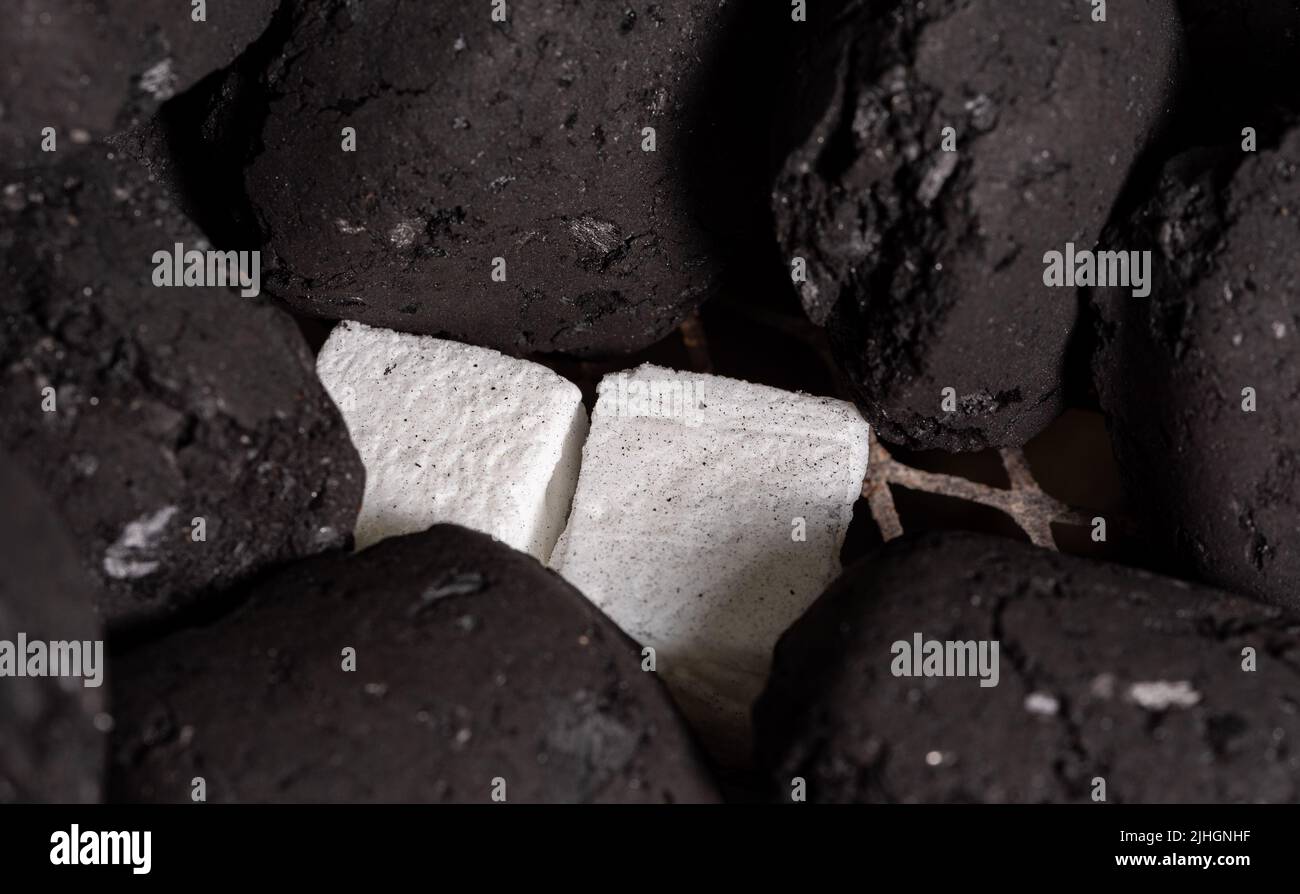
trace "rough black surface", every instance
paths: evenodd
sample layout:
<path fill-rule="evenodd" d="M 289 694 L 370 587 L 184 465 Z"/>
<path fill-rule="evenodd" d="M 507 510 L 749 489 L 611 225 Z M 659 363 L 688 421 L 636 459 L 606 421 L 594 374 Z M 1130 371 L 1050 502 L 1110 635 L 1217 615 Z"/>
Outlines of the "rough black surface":
<path fill-rule="evenodd" d="M 712 801 L 716 796 L 665 690 L 652 673 L 642 672 L 640 650 L 578 592 L 530 558 L 483 535 L 446 525 L 383 542 L 355 556 L 328 556 L 299 563 L 255 586 L 244 606 L 208 627 L 186 630 L 120 657 L 113 667 L 119 683 L 110 788 L 114 801 L 189 801 L 193 777 L 205 777 L 208 801 L 445 802 L 491 803 L 494 779 L 504 779 L 507 803 Z M 355 649 L 355 672 L 343 671 L 343 649 Z"/>
<path fill-rule="evenodd" d="M 95 717 L 106 710 L 107 684 L 89 688 L 76 678 L 0 676 L 0 802 L 92 803 L 100 800 L 108 737 L 95 728 Z M 0 518 L 0 639 L 14 643 L 19 633 L 25 633 L 29 641 L 93 641 L 103 637 L 92 607 L 93 584 L 79 569 L 76 550 L 46 500 L 8 458 L 0 454 L 0 493 L 4 494 L 5 507 Z"/>
<path fill-rule="evenodd" d="M 153 253 L 179 242 L 200 248 L 199 235 L 143 170 L 97 147 L 62 164 L 5 176 L 0 219 L 0 442 L 49 491 L 75 534 L 82 561 L 101 581 L 99 612 L 115 628 L 158 617 L 267 565 L 348 544 L 362 494 L 364 471 L 337 411 L 314 375 L 313 363 L 291 318 L 265 303 L 222 288 L 160 288 L 152 285 Z M 206 541 L 196 543 L 191 536 L 195 517 L 206 519 Z M 43 408 L 46 387 L 56 390 L 55 412 Z"/>
<path fill-rule="evenodd" d="M 99 0 L 93 3 L 64 0 L 16 0 L 16 9 L 7 9 L 0 40 L 0 154 L 10 166 L 60 159 L 74 148 L 143 121 L 164 101 L 195 84 L 202 77 L 228 64 L 266 28 L 279 0 L 213 0 L 207 4 L 207 21 L 193 22 L 190 3 L 173 0 Z M 41 151 L 42 127 L 56 127 L 59 150 L 52 154 Z"/>
<path fill-rule="evenodd" d="M 1300 679 L 1300 621 L 1275 608 L 1150 574 L 974 534 L 928 535 L 894 542 L 844 574 L 777 645 L 773 678 L 755 710 L 759 745 L 778 791 L 788 800 L 793 776 L 806 778 L 808 800 L 824 802 L 1091 802 L 1095 776 L 1104 778 L 1108 803 L 1297 801 L 1300 797 L 1300 763 L 1293 748 L 1300 729 L 1296 686 Z M 935 640 L 999 640 L 1000 682 L 980 689 L 976 678 L 892 676 L 892 644 L 918 633 Z M 1256 650 L 1257 671 L 1244 671 L 1242 649 Z M 1173 688 L 1138 688 L 1134 684 L 1162 682 Z"/>
<path fill-rule="evenodd" d="M 1227 587 L 1293 607 L 1300 607 L 1300 302 L 1300 129 L 1294 129 L 1275 147 L 1251 154 L 1234 145 L 1221 152 L 1194 152 L 1176 158 L 1132 218 L 1118 226 L 1108 240 L 1127 249 L 1153 251 L 1153 288 L 1149 298 L 1136 298 L 1127 290 L 1095 290 L 1092 299 L 1098 333 L 1095 378 L 1126 487 L 1148 535 L 1193 574 Z M 1243 411 L 1243 388 L 1255 389 L 1256 412 Z"/>
<path fill-rule="evenodd" d="M 1111 4 L 1107 23 L 1091 22 L 1089 5 L 1068 0 L 936 0 L 926 3 L 841 3 L 807 24 L 808 41 L 792 67 L 785 163 L 771 195 L 779 240 L 788 259 L 805 258 L 809 277 L 800 290 L 813 321 L 825 322 L 865 413 L 884 439 L 915 448 L 971 449 L 1024 444 L 1062 409 L 1064 353 L 1078 311 L 1074 290 L 1043 287 L 1043 253 L 1073 243 L 1092 248 L 1134 159 L 1163 116 L 1174 75 L 1178 28 L 1170 2 Z M 940 393 L 950 386 L 957 394 L 957 411 L 943 412 Z M 942 152 L 943 128 L 956 129 L 958 152 Z"/>
<path fill-rule="evenodd" d="M 416 4 L 388 0 L 363 5 L 339 2 L 299 4 L 288 41 L 269 75 L 271 99 L 260 151 L 247 171 L 247 191 L 279 267 L 270 285 L 293 309 L 315 316 L 353 319 L 407 331 L 440 334 L 513 352 L 620 353 L 643 347 L 669 333 L 712 288 L 717 265 L 688 187 L 693 131 L 705 116 L 695 104 L 705 60 L 734 8 L 706 0 L 685 0 L 648 6 L 563 0 L 511 5 L 507 23 L 493 23 L 488 7 L 445 0 Z M 342 128 L 355 127 L 357 152 L 342 152 Z M 642 151 L 644 127 L 656 129 L 656 152 Z M 492 281 L 493 260 L 506 260 L 506 282 Z"/>

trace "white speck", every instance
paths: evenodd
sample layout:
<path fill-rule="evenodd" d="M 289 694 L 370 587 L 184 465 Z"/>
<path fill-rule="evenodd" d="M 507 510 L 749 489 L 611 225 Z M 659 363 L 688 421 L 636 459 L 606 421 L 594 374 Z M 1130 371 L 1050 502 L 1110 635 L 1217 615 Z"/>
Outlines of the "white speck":
<path fill-rule="evenodd" d="M 1114 693 L 1115 679 L 1114 675 L 1108 673 L 1104 673 L 1094 678 L 1090 686 L 1090 691 L 1093 696 L 1098 698 L 1109 699 L 1113 697 Z"/>
<path fill-rule="evenodd" d="M 354 225 L 342 218 L 338 218 L 334 222 L 337 229 L 342 233 L 348 235 L 354 235 L 367 231 L 364 225 Z"/>
<path fill-rule="evenodd" d="M 970 114 L 972 124 L 977 130 L 988 131 L 996 122 L 997 112 L 996 106 L 986 94 L 982 93 L 972 99 L 966 101 L 964 105 L 966 111 Z"/>
<path fill-rule="evenodd" d="M 659 87 L 655 92 L 649 107 L 649 112 L 652 116 L 661 114 L 667 106 L 668 100 L 668 96 L 667 92 L 663 87 Z"/>
<path fill-rule="evenodd" d="M 382 697 L 388 692 L 388 685 L 381 683 L 367 683 L 364 687 L 365 694 L 377 697 Z"/>
<path fill-rule="evenodd" d="M 463 35 L 457 37 L 456 41 L 454 43 L 453 48 L 455 52 L 462 52 L 468 47 Z"/>
<path fill-rule="evenodd" d="M 74 144 L 83 145 L 90 142 L 91 136 L 89 132 L 80 128 L 73 128 L 70 132 L 70 138 Z"/>
<path fill-rule="evenodd" d="M 1242 333 L 1234 333 L 1231 339 L 1233 346 L 1241 346 L 1244 337 Z"/>
<path fill-rule="evenodd" d="M 929 751 L 925 757 L 925 761 L 928 766 L 935 767 L 941 765 L 943 762 L 943 756 L 941 752 L 937 751 Z"/>
<path fill-rule="evenodd" d="M 1128 690 L 1128 697 L 1139 706 L 1150 711 L 1163 711 L 1171 707 L 1188 708 L 1198 704 L 1201 699 L 1200 693 L 1194 690 L 1187 681 L 1168 682 L 1164 681 L 1134 683 Z"/>
<path fill-rule="evenodd" d="M 102 712 L 98 712 L 94 717 L 92 722 L 95 729 L 102 733 L 108 733 L 112 731 L 115 725 L 113 717 L 109 714 Z"/>
<path fill-rule="evenodd" d="M 621 234 L 617 225 L 611 221 L 604 220 L 589 216 L 583 216 L 569 221 L 569 229 L 572 235 L 580 242 L 590 246 L 602 254 L 609 254 L 619 243 Z"/>
<path fill-rule="evenodd" d="M 918 189 L 917 195 L 922 204 L 928 206 L 936 199 L 946 182 L 955 170 L 958 164 L 958 154 L 954 152 L 943 152 L 926 173 Z"/>
<path fill-rule="evenodd" d="M 1286 325 L 1281 322 L 1273 322 L 1272 327 L 1275 338 L 1280 339 L 1286 336 Z"/>
<path fill-rule="evenodd" d="M 178 510 L 176 506 L 169 506 L 150 514 L 145 514 L 127 524 L 119 537 L 106 551 L 103 563 L 104 570 L 111 577 L 118 579 L 138 578 L 152 574 L 161 564 L 146 553 L 155 547 L 166 526 Z"/>
<path fill-rule="evenodd" d="M 462 728 L 455 734 L 455 741 L 458 746 L 463 746 L 472 738 L 472 731 L 468 728 Z"/>
<path fill-rule="evenodd" d="M 145 71 L 140 77 L 140 88 L 160 101 L 164 101 L 172 97 L 175 93 L 176 77 L 172 69 L 172 62 L 171 58 L 166 58 Z"/>
<path fill-rule="evenodd" d="M 414 243 L 418 233 L 417 225 L 418 221 L 403 220 L 397 223 L 390 231 L 388 235 L 389 240 L 398 248 L 407 248 Z"/>
<path fill-rule="evenodd" d="M 15 211 L 21 210 L 27 204 L 27 200 L 24 195 L 23 187 L 21 183 L 9 183 L 3 189 L 3 204 L 8 210 Z"/>
<path fill-rule="evenodd" d="M 1052 695 L 1041 692 L 1034 692 L 1025 697 L 1024 704 L 1025 709 L 1031 713 L 1046 716 L 1055 716 L 1059 709 L 1059 701 Z"/>

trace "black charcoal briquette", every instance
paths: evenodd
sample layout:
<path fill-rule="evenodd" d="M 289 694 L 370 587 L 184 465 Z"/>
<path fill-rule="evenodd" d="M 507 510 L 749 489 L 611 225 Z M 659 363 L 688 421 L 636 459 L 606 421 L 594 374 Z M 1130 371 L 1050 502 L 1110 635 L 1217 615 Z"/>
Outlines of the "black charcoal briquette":
<path fill-rule="evenodd" d="M 772 680 L 756 707 L 757 742 L 779 797 L 789 800 L 799 777 L 811 802 L 1067 802 L 1072 803 L 1293 802 L 1300 798 L 1300 765 L 1290 744 L 1300 733 L 1294 690 L 1300 653 L 1300 620 L 1273 607 L 1124 567 L 1066 556 L 1012 541 L 971 534 L 929 534 L 897 541 L 847 571 L 785 635 L 776 648 Z"/>
<path fill-rule="evenodd" d="M 100 581 L 98 611 L 112 628 L 157 618 L 273 563 L 347 545 L 360 505 L 365 473 L 339 414 L 314 374 L 312 359 L 292 318 L 261 300 L 215 286 L 183 288 L 155 286 L 155 252 L 209 247 L 143 170 L 99 146 L 59 164 L 8 173 L 0 208 L 0 441 L 51 495 L 76 537 L 82 562 Z"/>
<path fill-rule="evenodd" d="M 641 651 L 577 591 L 531 558 L 479 533 L 444 524 L 421 533 L 391 538 L 357 555 L 307 559 L 255 585 L 243 606 L 209 626 L 185 630 L 121 656 L 114 665 L 118 696 L 109 792 L 115 801 L 186 802 L 194 798 L 196 776 L 210 802 L 697 802 L 717 797 L 668 695 L 654 673 L 643 671 Z"/>
<path fill-rule="evenodd" d="M 708 0 L 683 0 L 633 10 L 622 4 L 547 2 L 504 4 L 506 19 L 494 22 L 490 5 L 452 2 L 350 4 L 335 1 L 297 5 L 292 35 L 270 73 L 271 102 L 261 145 L 247 172 L 247 191 L 278 265 L 268 286 L 298 312 L 463 340 L 510 352 L 621 353 L 644 347 L 669 333 L 713 288 L 717 264 L 688 189 L 692 128 L 701 116 L 694 106 L 705 62 L 734 8 Z"/>
<path fill-rule="evenodd" d="M 1091 249 L 1135 158 L 1162 117 L 1171 88 L 1178 24 L 1169 2 L 1112 4 L 1106 21 L 1093 21 L 1089 5 L 1068 0 L 937 0 L 923 4 L 909 2 L 836 5 L 809 21 L 792 68 L 784 167 L 776 178 L 772 198 L 779 240 L 811 319 L 825 324 L 865 414 L 885 440 L 916 448 L 963 450 L 1023 444 L 1056 416 L 1062 407 L 1064 354 L 1078 308 L 1074 289 L 1044 287 L 1044 253 L 1072 242 Z"/>
<path fill-rule="evenodd" d="M 1291 129 L 1278 146 L 1249 153 L 1234 145 L 1221 152 L 1192 152 L 1175 159 L 1131 218 L 1116 226 L 1107 241 L 1128 250 L 1152 252 L 1151 295 L 1140 298 L 1127 289 L 1098 289 L 1091 296 L 1098 329 L 1095 377 L 1121 473 L 1146 535 L 1190 573 L 1221 586 L 1300 609 L 1300 299 L 1300 129 Z"/>

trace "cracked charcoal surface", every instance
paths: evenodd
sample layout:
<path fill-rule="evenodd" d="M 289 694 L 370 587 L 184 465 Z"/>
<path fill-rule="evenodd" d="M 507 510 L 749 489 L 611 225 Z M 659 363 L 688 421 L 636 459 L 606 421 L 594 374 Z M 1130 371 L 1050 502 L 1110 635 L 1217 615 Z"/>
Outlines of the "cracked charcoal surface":
<path fill-rule="evenodd" d="M 246 604 L 213 625 L 184 631 L 121 656 L 114 665 L 119 685 L 110 787 L 113 800 L 188 802 L 192 777 L 205 776 L 209 801 L 436 802 L 489 803 L 494 777 L 504 778 L 509 803 L 711 801 L 717 797 L 657 676 L 642 672 L 640 651 L 577 591 L 527 556 L 468 529 L 441 524 L 428 531 L 390 539 L 354 556 L 336 555 L 303 561 L 253 587 Z M 341 670 L 344 647 L 355 648 L 356 672 Z"/>
<path fill-rule="evenodd" d="M 805 776 L 809 800 L 823 802 L 1091 802 L 1092 778 L 1102 776 L 1109 803 L 1295 801 L 1300 798 L 1300 760 L 1293 747 L 1300 730 L 1296 685 L 1300 678 L 1300 621 L 1282 610 L 1148 573 L 1059 554 L 978 534 L 929 534 L 896 541 L 850 570 L 788 631 L 776 648 L 773 680 L 756 707 L 757 738 L 774 785 L 788 799 L 792 776 Z M 927 639 L 1000 641 L 1000 681 L 996 687 L 981 688 L 974 677 L 897 678 L 891 674 L 892 642 L 911 639 L 917 631 Z M 1242 648 L 1256 648 L 1258 670 L 1242 671 Z"/>
<path fill-rule="evenodd" d="M 1062 404 L 1064 354 L 1078 306 L 1073 290 L 1044 288 L 1042 254 L 1070 242 L 1092 248 L 1131 165 L 1161 118 L 1171 86 L 1178 26 L 1168 2 L 1128 4 L 1102 24 L 1089 21 L 1088 7 L 1068 0 L 942 1 L 920 4 L 848 4 L 827 35 L 810 25 L 806 47 L 794 59 L 790 145 L 771 197 L 784 255 L 807 259 L 808 281 L 800 290 L 811 319 L 825 323 L 864 412 L 885 440 L 916 448 L 970 449 L 1023 444 L 1058 414 Z M 958 153 L 944 153 L 940 147 L 944 126 L 957 129 Z M 939 402 L 946 386 L 958 393 L 958 411 L 945 414 Z"/>
<path fill-rule="evenodd" d="M 1277 147 L 1246 155 L 1233 145 L 1222 154 L 1196 151 L 1173 160 L 1145 202 L 1112 238 L 1129 249 L 1153 251 L 1152 295 L 1144 300 L 1125 290 L 1095 290 L 1092 298 L 1098 332 L 1095 378 L 1126 488 L 1149 536 L 1186 569 L 1205 580 L 1295 608 L 1300 607 L 1300 301 L 1300 129 L 1292 129 Z M 1243 412 L 1243 387 L 1255 388 L 1257 411 Z"/>
<path fill-rule="evenodd" d="M 622 353 L 646 346 L 670 332 L 712 288 L 716 264 L 683 175 L 688 143 L 699 114 L 694 105 L 705 57 L 732 9 L 704 0 L 683 0 L 631 11 L 619 3 L 574 4 L 560 0 L 511 6 L 509 23 L 493 23 L 484 9 L 461 3 L 399 4 L 390 0 L 361 6 L 336 2 L 300 5 L 291 35 L 270 76 L 271 101 L 260 153 L 247 169 L 247 190 L 279 267 L 269 287 L 298 312 L 459 339 L 511 352 Z M 341 128 L 356 127 L 357 152 L 341 152 Z M 655 127 L 657 152 L 642 152 L 642 127 Z M 491 280 L 495 257 L 506 259 L 506 282 Z"/>
<path fill-rule="evenodd" d="M 189 88 L 204 76 L 229 64 L 268 24 L 278 0 L 245 0 L 209 3 L 207 22 L 192 22 L 190 4 L 173 0 L 108 0 L 96 3 L 55 0 L 17 0 L 17 8 L 6 12 L 5 28 L 0 29 L 0 142 L 7 165 L 23 165 L 60 159 L 72 148 L 142 122 L 166 99 Z M 58 137 L 58 153 L 47 154 L 40 149 L 42 127 L 55 126 Z"/>
<path fill-rule="evenodd" d="M 346 545 L 360 505 L 364 472 L 340 416 L 315 377 L 311 358 L 291 318 L 263 302 L 220 288 L 167 289 L 152 285 L 153 253 L 181 240 L 189 249 L 200 245 L 197 233 L 142 170 L 98 147 L 58 166 L 8 174 L 0 210 L 0 443 L 49 491 L 76 536 L 82 563 L 101 583 L 97 609 L 110 627 L 121 628 L 161 617 L 270 564 Z M 190 540 L 195 517 L 206 519 L 206 542 Z M 55 389 L 57 412 L 42 410 L 46 387 Z"/>
<path fill-rule="evenodd" d="M 0 802 L 93 803 L 100 799 L 108 739 L 94 725 L 95 716 L 106 709 L 107 685 L 86 688 L 80 680 L 5 676 L 0 681 Z M 77 552 L 46 499 L 6 456 L 0 455 L 0 493 L 4 493 L 5 509 L 0 516 L 0 638 L 14 643 L 19 631 L 26 634 L 29 642 L 98 640 L 102 635 L 92 607 L 93 585 L 77 566 Z"/>

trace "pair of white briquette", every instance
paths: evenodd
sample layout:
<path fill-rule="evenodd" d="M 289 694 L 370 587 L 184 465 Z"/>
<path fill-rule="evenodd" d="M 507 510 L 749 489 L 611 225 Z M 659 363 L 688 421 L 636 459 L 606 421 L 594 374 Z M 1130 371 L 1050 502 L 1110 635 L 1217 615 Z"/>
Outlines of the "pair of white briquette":
<path fill-rule="evenodd" d="M 355 531 L 357 549 L 444 521 L 477 529 L 534 556 L 567 579 L 640 645 L 654 648 L 655 663 L 681 707 L 720 758 L 744 760 L 751 705 L 765 683 L 774 643 L 840 572 L 839 555 L 868 463 L 868 426 L 852 404 L 715 376 L 675 371 L 649 365 L 603 378 L 589 426 L 578 386 L 541 365 L 470 345 L 342 321 L 332 332 L 317 360 L 318 373 L 342 414 L 367 473 L 362 507 Z"/>

